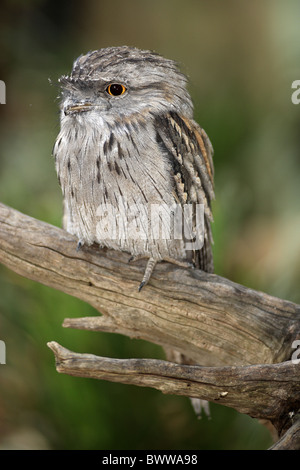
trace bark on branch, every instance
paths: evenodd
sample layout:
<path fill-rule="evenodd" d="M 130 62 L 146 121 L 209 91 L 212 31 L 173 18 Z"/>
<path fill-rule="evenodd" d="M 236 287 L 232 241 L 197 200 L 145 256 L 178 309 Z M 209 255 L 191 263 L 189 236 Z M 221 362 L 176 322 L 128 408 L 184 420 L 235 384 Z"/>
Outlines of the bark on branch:
<path fill-rule="evenodd" d="M 87 376 L 157 388 L 166 393 L 181 394 L 219 402 L 255 417 L 270 419 L 281 433 L 293 424 L 292 418 L 300 407 L 299 365 L 293 364 L 290 360 L 293 350 L 293 341 L 300 338 L 300 306 L 245 287 L 218 276 L 163 263 L 157 266 L 149 284 L 139 293 L 138 288 L 144 269 L 144 261 L 128 264 L 129 254 L 92 247 L 76 252 L 77 241 L 63 230 L 24 215 L 0 203 L 0 261 L 19 274 L 79 298 L 92 305 L 102 316 L 65 320 L 64 326 L 76 328 L 120 333 L 131 337 L 144 339 L 178 351 L 195 361 L 199 366 L 180 365 L 164 361 L 142 360 L 117 360 L 73 353 L 52 342 L 48 344 L 55 353 L 59 370 L 69 374 Z M 296 439 L 300 448 L 299 431 L 293 433 L 293 443 Z"/>
<path fill-rule="evenodd" d="M 300 377 L 298 366 L 290 361 L 271 365 L 265 365 L 213 367 L 192 366 L 173 363 L 161 360 L 147 359 L 114 359 L 87 354 L 77 354 L 51 341 L 48 345 L 55 355 L 57 371 L 75 376 L 103 379 L 121 383 L 152 387 L 165 393 L 205 399 L 232 407 L 243 413 L 262 419 L 275 420 L 281 414 L 287 413 L 291 403 L 287 404 L 287 398 L 293 399 L 298 404 L 300 400 Z"/>

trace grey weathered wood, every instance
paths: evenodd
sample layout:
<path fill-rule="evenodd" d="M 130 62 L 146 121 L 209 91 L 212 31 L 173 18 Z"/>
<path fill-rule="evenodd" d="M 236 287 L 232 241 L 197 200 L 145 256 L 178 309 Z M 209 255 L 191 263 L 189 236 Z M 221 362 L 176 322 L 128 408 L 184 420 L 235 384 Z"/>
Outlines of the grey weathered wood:
<path fill-rule="evenodd" d="M 167 393 L 177 393 L 220 402 L 256 417 L 271 419 L 279 431 L 285 430 L 292 424 L 289 420 L 290 413 L 296 413 L 300 405 L 299 394 L 297 390 L 300 366 L 288 362 L 293 351 L 292 343 L 300 335 L 300 306 L 290 302 L 245 287 L 216 275 L 163 263 L 157 266 L 148 285 L 139 294 L 138 287 L 144 272 L 144 261 L 128 264 L 129 254 L 89 247 L 76 252 L 77 240 L 63 230 L 27 216 L 0 203 L 0 262 L 21 275 L 79 298 L 92 305 L 101 315 L 76 319 L 65 319 L 64 326 L 68 327 L 120 333 L 135 338 L 141 338 L 178 351 L 200 365 L 189 368 L 164 361 L 159 365 L 159 370 L 172 371 L 171 377 L 163 374 L 141 373 L 140 367 L 153 367 L 153 362 L 135 362 L 137 369 L 131 369 L 133 362 L 123 362 L 120 369 L 113 369 L 118 364 L 107 358 L 100 358 L 101 365 L 106 364 L 106 370 L 99 372 L 97 362 L 91 363 L 101 378 L 155 387 Z M 83 375 L 88 373 L 86 357 L 75 355 L 72 360 Z M 59 367 L 69 373 L 72 368 L 66 366 L 67 362 L 60 360 Z M 180 373 L 178 377 L 173 375 L 175 370 Z"/>
<path fill-rule="evenodd" d="M 103 250 L 93 247 L 76 252 L 77 240 L 63 230 L 32 218 L 0 204 L 0 261 L 19 274 L 79 298 L 90 304 L 103 315 L 80 319 L 65 319 L 65 326 L 113 332 L 144 339 L 180 351 L 200 364 L 210 366 L 272 363 L 287 360 L 293 351 L 292 342 L 300 331 L 300 306 L 242 286 L 216 275 L 204 273 L 197 270 L 188 270 L 164 262 L 157 266 L 149 284 L 139 294 L 138 286 L 143 274 L 144 262 L 128 264 L 129 254 Z"/>
<path fill-rule="evenodd" d="M 284 434 L 269 450 L 300 450 L 300 418 L 298 414 L 296 417 L 290 416 L 290 419 L 293 424 Z"/>
<path fill-rule="evenodd" d="M 290 361 L 269 365 L 252 365 L 246 366 L 206 367 L 195 365 L 185 365 L 172 363 L 167 361 L 151 359 L 114 359 L 87 354 L 78 354 L 68 350 L 55 342 L 49 342 L 48 346 L 55 352 L 57 371 L 71 375 L 106 380 L 155 388 L 165 393 L 205 399 L 231 407 L 250 416 L 273 421 L 281 414 L 288 414 L 290 404 L 286 398 L 290 397 L 296 403 L 300 403 L 300 380 L 299 367 Z"/>

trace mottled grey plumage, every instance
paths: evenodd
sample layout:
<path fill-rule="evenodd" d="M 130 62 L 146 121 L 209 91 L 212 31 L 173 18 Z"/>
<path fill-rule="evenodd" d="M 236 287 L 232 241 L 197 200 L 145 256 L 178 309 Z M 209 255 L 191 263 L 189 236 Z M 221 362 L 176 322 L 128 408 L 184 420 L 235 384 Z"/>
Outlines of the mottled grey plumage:
<path fill-rule="evenodd" d="M 175 63 L 152 52 L 124 46 L 101 49 L 79 57 L 74 64 L 71 74 L 59 80 L 62 91 L 61 100 L 61 129 L 55 144 L 54 151 L 57 172 L 64 196 L 64 229 L 77 236 L 80 243 L 89 245 L 95 242 L 102 246 L 129 252 L 135 258 L 144 257 L 149 259 L 141 286 L 147 282 L 157 261 L 165 260 L 185 265 L 192 265 L 209 272 L 213 271 L 211 244 L 211 201 L 214 197 L 213 180 L 212 146 L 206 134 L 193 119 L 193 105 L 186 87 L 186 78 L 177 68 Z M 162 206 L 161 218 L 163 225 L 168 215 L 167 208 L 175 205 L 198 204 L 204 204 L 204 243 L 201 249 L 187 251 L 183 239 L 151 239 L 146 222 L 149 217 L 148 208 L 156 204 Z M 121 205 L 128 219 L 134 218 L 139 227 L 140 237 L 132 237 L 127 227 L 126 237 L 106 238 L 105 233 L 105 219 L 103 208 L 119 210 Z M 134 215 L 130 212 L 133 205 L 139 205 L 139 212 Z M 116 216 L 116 224 L 121 228 L 122 221 Z M 110 90 L 117 91 L 117 95 L 110 94 Z"/>

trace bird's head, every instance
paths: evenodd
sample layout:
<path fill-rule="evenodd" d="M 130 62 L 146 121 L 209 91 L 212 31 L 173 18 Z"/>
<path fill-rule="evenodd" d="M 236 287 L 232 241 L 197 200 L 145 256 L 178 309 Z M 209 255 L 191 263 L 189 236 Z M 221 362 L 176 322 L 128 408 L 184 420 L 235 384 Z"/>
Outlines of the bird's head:
<path fill-rule="evenodd" d="M 95 118 L 100 115 L 103 119 L 109 120 L 117 115 L 126 117 L 136 113 L 149 113 L 158 114 L 173 110 L 183 114 L 188 117 L 192 117 L 193 109 L 191 99 L 186 87 L 187 79 L 179 70 L 175 62 L 164 58 L 153 52 L 125 46 L 100 49 L 82 55 L 74 62 L 71 74 L 60 78 L 59 83 L 62 91 L 61 108 L 63 116 L 78 118 L 86 113 L 90 114 Z"/>

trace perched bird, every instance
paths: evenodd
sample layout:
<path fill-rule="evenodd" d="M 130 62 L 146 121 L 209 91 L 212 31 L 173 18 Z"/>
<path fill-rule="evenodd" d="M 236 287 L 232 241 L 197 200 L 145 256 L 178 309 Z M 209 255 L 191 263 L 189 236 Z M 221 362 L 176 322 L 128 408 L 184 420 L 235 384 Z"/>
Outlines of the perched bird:
<path fill-rule="evenodd" d="M 212 146 L 206 133 L 193 119 L 193 105 L 186 87 L 187 79 L 178 69 L 176 63 L 153 52 L 125 46 L 96 50 L 80 56 L 74 63 L 71 73 L 58 79 L 61 88 L 60 117 L 61 129 L 54 147 L 56 168 L 64 199 L 64 228 L 78 238 L 78 247 L 95 243 L 109 248 L 129 252 L 132 259 L 147 258 L 147 265 L 139 290 L 147 283 L 157 262 L 164 260 L 188 267 L 193 266 L 208 272 L 213 272 L 211 223 L 212 219 L 211 202 L 214 197 L 213 178 Z"/>

